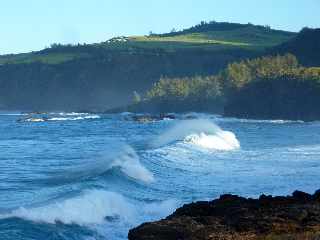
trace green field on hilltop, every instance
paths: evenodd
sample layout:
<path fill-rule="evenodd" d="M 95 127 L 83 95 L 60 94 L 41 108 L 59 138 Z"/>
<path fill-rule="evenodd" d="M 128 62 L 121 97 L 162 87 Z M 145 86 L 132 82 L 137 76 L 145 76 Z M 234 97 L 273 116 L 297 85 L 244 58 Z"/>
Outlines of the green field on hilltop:
<path fill-rule="evenodd" d="M 7 55 L 0 56 L 0 64 L 27 64 L 37 62 L 48 64 L 57 64 L 78 59 L 87 58 L 106 57 L 110 51 L 119 51 L 126 54 L 133 54 L 137 53 L 152 54 L 157 51 L 172 52 L 184 50 L 222 51 L 229 50 L 236 52 L 242 49 L 256 51 L 260 51 L 287 41 L 294 37 L 297 33 L 275 30 L 261 26 L 257 26 L 250 24 L 214 23 L 198 25 L 178 32 L 173 32 L 165 34 L 151 34 L 147 36 L 135 36 L 114 38 L 101 43 L 82 45 L 67 45 L 55 44 L 54 47 L 48 48 L 41 51 L 28 53 Z"/>
<path fill-rule="evenodd" d="M 198 44 L 199 48 L 202 44 L 209 45 L 232 46 L 243 47 L 262 48 L 277 45 L 282 43 L 286 41 L 295 36 L 295 33 L 286 32 L 282 31 L 278 31 L 266 28 L 258 28 L 254 26 L 250 26 L 248 27 L 235 29 L 231 30 L 221 31 L 212 31 L 196 33 L 187 33 L 177 34 L 172 36 L 162 35 L 140 36 L 130 38 L 131 41 L 140 42 L 144 42 L 148 43 L 151 42 L 171 42 L 191 44 Z"/>

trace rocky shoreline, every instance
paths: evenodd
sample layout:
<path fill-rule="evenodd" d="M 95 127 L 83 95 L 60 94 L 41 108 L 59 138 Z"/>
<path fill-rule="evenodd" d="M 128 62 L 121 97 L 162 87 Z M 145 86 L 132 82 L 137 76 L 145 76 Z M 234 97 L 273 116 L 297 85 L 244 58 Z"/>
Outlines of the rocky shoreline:
<path fill-rule="evenodd" d="M 320 240 L 320 189 L 313 194 L 313 195 L 299 191 L 295 191 L 291 196 L 283 197 L 275 197 L 262 195 L 257 199 L 245 198 L 234 195 L 223 195 L 218 199 L 207 202 L 203 201 L 184 205 L 183 207 L 177 209 L 173 214 L 162 220 L 155 222 L 145 223 L 129 231 L 128 240 L 234 240 Z"/>

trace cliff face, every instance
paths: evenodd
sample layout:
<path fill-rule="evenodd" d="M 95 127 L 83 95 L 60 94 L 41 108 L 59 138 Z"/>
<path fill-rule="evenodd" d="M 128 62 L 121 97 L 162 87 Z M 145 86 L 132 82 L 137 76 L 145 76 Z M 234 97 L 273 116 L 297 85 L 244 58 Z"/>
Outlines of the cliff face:
<path fill-rule="evenodd" d="M 162 77 L 183 77 L 200 75 L 204 76 L 215 74 L 221 70 L 229 63 L 256 56 L 262 54 L 268 48 L 287 41 L 295 37 L 297 33 L 275 30 L 266 27 L 249 24 L 219 23 L 215 22 L 203 23 L 182 31 L 166 34 L 129 37 L 118 37 L 98 44 L 68 45 L 54 44 L 49 48 L 36 52 L 0 56 L 0 109 L 7 110 L 40 110 L 49 111 L 53 110 L 78 111 L 85 110 L 100 111 L 128 104 L 132 99 L 134 90 L 142 94 Z"/>
<path fill-rule="evenodd" d="M 178 209 L 171 215 L 165 219 L 156 222 L 146 223 L 130 231 L 128 236 L 129 240 L 225 240 L 229 240 L 233 239 L 242 240 L 275 240 L 313 240 L 320 239 L 320 192 L 319 190 L 313 195 L 297 191 L 291 196 L 285 197 L 274 197 L 262 195 L 259 199 L 248 199 L 233 195 L 222 195 L 219 199 L 208 202 L 200 202 L 188 204 Z"/>
<path fill-rule="evenodd" d="M 297 78 L 292 78 L 284 76 L 277 79 L 263 79 L 258 81 L 254 81 L 248 84 L 233 95 L 229 100 L 225 107 L 224 112 L 225 116 L 229 116 L 242 118 L 263 119 L 280 119 L 297 120 L 312 121 L 320 119 L 320 111 L 317 105 L 320 101 L 320 93 L 319 82 L 315 80 L 305 80 Z"/>
<path fill-rule="evenodd" d="M 273 48 L 270 53 L 278 54 L 291 53 L 295 55 L 303 65 L 308 66 L 320 66 L 320 54 L 319 56 L 320 48 L 320 28 L 314 29 L 304 28 L 298 35 L 292 39 L 278 46 Z"/>
<path fill-rule="evenodd" d="M 68 111 L 95 110 L 99 111 L 127 104 L 132 100 L 134 90 L 141 93 L 150 88 L 154 82 L 158 81 L 161 76 L 192 76 L 196 74 L 203 75 L 215 74 L 229 63 L 245 57 L 253 56 L 253 52 L 244 50 L 225 50 L 214 53 L 203 50 L 184 50 L 172 52 L 167 52 L 151 50 L 145 50 L 138 53 L 111 51 L 103 52 L 100 57 L 78 59 L 58 64 L 31 63 L 27 64 L 8 64 L 0 65 L 0 109 L 15 110 L 63 110 Z"/>

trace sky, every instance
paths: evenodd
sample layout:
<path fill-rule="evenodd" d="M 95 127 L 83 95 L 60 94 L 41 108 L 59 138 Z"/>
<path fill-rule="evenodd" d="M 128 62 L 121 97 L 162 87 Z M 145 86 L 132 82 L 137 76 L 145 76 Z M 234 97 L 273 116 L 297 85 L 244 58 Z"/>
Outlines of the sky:
<path fill-rule="evenodd" d="M 291 31 L 298 31 L 305 26 L 312 27 L 320 27 L 320 0 L 0 0 L 0 54 L 18 53 L 41 50 L 53 43 L 92 43 L 105 41 L 110 38 L 116 36 L 146 35 L 151 31 L 155 33 L 161 33 L 168 32 L 174 28 L 178 30 L 190 27 L 202 21 L 222 21 L 242 23 L 250 23 L 262 25 L 268 25 L 273 28 Z"/>

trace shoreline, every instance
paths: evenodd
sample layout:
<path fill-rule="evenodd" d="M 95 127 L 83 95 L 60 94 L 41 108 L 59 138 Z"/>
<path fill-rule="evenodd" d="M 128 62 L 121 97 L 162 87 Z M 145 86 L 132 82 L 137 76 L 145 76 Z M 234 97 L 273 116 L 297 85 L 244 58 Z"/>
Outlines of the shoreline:
<path fill-rule="evenodd" d="M 320 239 L 320 190 L 317 190 L 314 194 L 310 194 L 299 191 L 295 191 L 291 196 L 276 196 L 276 197 L 261 195 L 258 199 L 246 198 L 231 194 L 221 195 L 220 198 L 208 202 L 203 201 L 187 204 L 175 210 L 175 212 L 164 219 L 158 221 L 146 223 L 130 230 L 128 234 L 129 240 L 191 240 L 198 240 L 202 239 L 207 240 L 229 240 L 233 239 L 246 240 L 316 240 Z"/>

